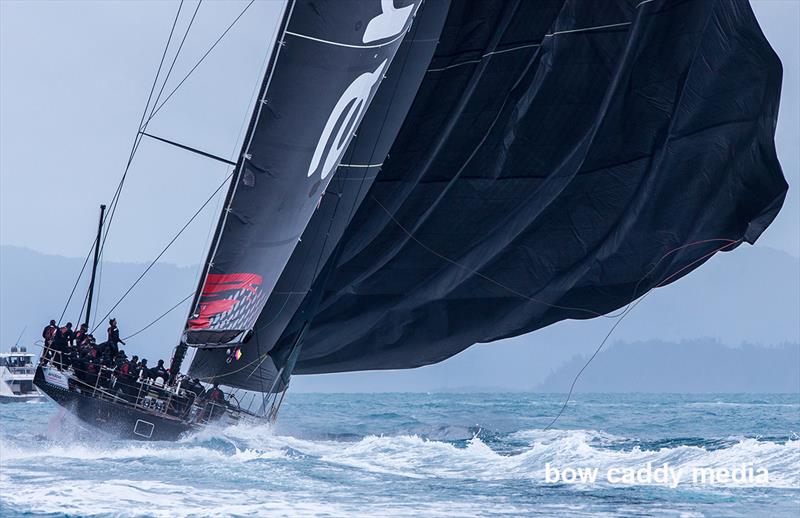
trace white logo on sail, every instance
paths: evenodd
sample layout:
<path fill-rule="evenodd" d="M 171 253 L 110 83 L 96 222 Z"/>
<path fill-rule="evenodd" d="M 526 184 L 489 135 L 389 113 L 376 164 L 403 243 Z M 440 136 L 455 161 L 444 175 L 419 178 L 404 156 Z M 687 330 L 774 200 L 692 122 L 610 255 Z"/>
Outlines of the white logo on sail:
<path fill-rule="evenodd" d="M 357 77 L 344 92 L 335 106 L 324 128 L 312 158 L 308 172 L 308 178 L 316 172 L 324 157 L 320 178 L 325 179 L 338 164 L 345 150 L 350 138 L 355 131 L 362 114 L 365 110 L 369 96 L 373 88 L 381 79 L 388 60 L 384 60 L 374 72 L 367 72 Z"/>
<path fill-rule="evenodd" d="M 381 7 L 382 13 L 369 22 L 364 32 L 362 42 L 367 43 L 391 37 L 401 32 L 413 10 L 414 4 L 399 9 L 395 8 L 393 0 L 381 0 Z"/>

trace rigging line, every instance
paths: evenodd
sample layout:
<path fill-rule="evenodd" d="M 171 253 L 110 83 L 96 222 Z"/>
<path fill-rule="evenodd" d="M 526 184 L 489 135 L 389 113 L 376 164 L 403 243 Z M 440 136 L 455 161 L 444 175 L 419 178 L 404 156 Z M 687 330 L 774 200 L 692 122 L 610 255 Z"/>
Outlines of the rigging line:
<path fill-rule="evenodd" d="M 98 259 L 98 275 L 96 291 L 96 308 L 100 309 L 100 298 L 102 282 L 104 268 L 103 267 L 103 252 L 102 249 Z M 96 311 L 92 320 L 91 326 L 95 326 L 97 319 L 98 311 Z M 88 298 L 88 289 L 87 291 L 87 300 Z"/>
<path fill-rule="evenodd" d="M 232 176 L 232 171 L 225 179 L 206 200 L 162 250 L 152 261 L 142 273 L 105 315 L 100 321 L 104 321 L 119 305 L 125 298 L 149 271 L 194 220 L 202 211 L 214 198 L 219 191 L 224 187 Z M 94 327 L 92 332 L 98 328 Z"/>
<path fill-rule="evenodd" d="M 82 320 L 83 313 L 86 309 L 87 304 L 89 295 L 89 290 L 87 290 L 85 296 L 84 295 L 84 300 L 82 304 L 77 322 L 80 323 Z"/>
<path fill-rule="evenodd" d="M 564 412 L 570 400 L 576 384 L 581 375 L 598 354 L 617 327 L 635 308 L 642 301 L 657 288 L 662 286 L 669 282 L 670 280 L 695 264 L 702 261 L 727 248 L 740 243 L 743 239 L 738 239 L 717 248 L 686 265 L 661 281 L 660 283 L 646 291 L 642 296 L 628 307 L 623 314 L 619 317 L 590 357 L 589 358 L 575 376 L 572 382 L 566 398 L 559 411 L 553 419 L 543 430 L 545 431 L 550 430 Z M 686 244 L 685 246 L 690 246 L 704 242 L 704 241 Z M 665 256 L 673 252 L 669 251 Z"/>
<path fill-rule="evenodd" d="M 176 63 L 185 42 L 201 5 L 203 0 L 199 0 L 192 16 L 189 22 L 169 68 L 165 75 L 164 81 L 162 83 L 161 87 L 151 108 L 150 118 L 151 118 L 154 110 L 159 101 L 173 69 Z"/>
<path fill-rule="evenodd" d="M 67 301 L 56 324 L 60 326 L 61 321 L 66 313 L 70 303 L 84 272 L 95 246 L 97 245 L 97 237 L 95 237 L 89 250 L 86 257 L 82 267 L 76 279 Z"/>
<path fill-rule="evenodd" d="M 181 305 L 195 294 L 195 291 L 193 291 L 185 297 L 163 313 L 155 319 L 142 328 L 131 334 L 123 338 L 123 340 L 127 340 L 139 334 L 148 329 Z"/>
<path fill-rule="evenodd" d="M 140 122 L 140 130 L 143 130 L 150 121 L 154 117 L 176 92 L 192 74 L 230 30 L 253 4 L 256 0 L 251 0 L 234 20 L 229 25 L 222 34 L 211 46 L 168 95 L 148 117 L 144 127 L 142 127 Z"/>
<path fill-rule="evenodd" d="M 17 339 L 15 343 L 15 345 L 19 346 L 19 341 L 20 341 L 27 328 L 27 325 L 24 325 L 23 329 Z"/>
<path fill-rule="evenodd" d="M 689 247 L 714 242 L 725 242 L 729 245 L 742 241 L 724 238 L 712 238 L 685 243 L 668 251 L 657 260 L 648 272 L 642 277 L 638 281 L 633 291 L 630 304 L 629 303 L 617 313 L 610 313 L 603 316 L 610 318 L 616 318 L 625 313 L 625 312 L 639 295 L 639 289 L 641 285 L 656 269 L 663 260 L 674 253 Z"/>
<path fill-rule="evenodd" d="M 128 173 L 134 157 L 141 141 L 141 136 L 139 133 L 143 128 L 142 124 L 145 120 L 159 78 L 161 74 L 162 68 L 174 34 L 175 28 L 179 19 L 184 0 L 181 0 L 177 11 L 166 43 L 146 103 L 140 118 L 132 147 L 127 162 L 120 180 L 110 203 L 110 210 L 104 218 L 105 229 L 103 237 L 99 244 L 101 252 L 104 248 L 116 210 L 121 193 Z M 144 128 L 148 125 L 145 121 Z"/>
<path fill-rule="evenodd" d="M 236 374 L 259 362 L 262 363 L 267 356 L 269 356 L 269 351 L 263 355 L 257 357 L 243 366 L 237 369 L 230 372 L 219 375 L 203 377 L 197 377 L 202 381 L 217 380 Z M 215 347 L 212 349 L 223 348 L 221 347 Z"/>
<path fill-rule="evenodd" d="M 540 42 L 536 43 L 526 44 L 510 48 L 489 52 L 481 55 L 480 58 L 467 60 L 455 63 L 443 67 L 427 69 L 427 72 L 438 72 L 468 64 L 477 63 L 481 62 L 483 59 L 492 55 L 501 54 L 527 48 L 540 47 L 543 43 L 545 38 L 552 37 L 558 35 L 585 32 L 608 28 L 614 28 L 631 25 L 634 22 L 621 22 L 617 23 L 590 27 L 580 28 L 558 31 L 551 33 L 545 34 Z M 653 0 L 646 0 L 637 4 L 636 8 Z"/>

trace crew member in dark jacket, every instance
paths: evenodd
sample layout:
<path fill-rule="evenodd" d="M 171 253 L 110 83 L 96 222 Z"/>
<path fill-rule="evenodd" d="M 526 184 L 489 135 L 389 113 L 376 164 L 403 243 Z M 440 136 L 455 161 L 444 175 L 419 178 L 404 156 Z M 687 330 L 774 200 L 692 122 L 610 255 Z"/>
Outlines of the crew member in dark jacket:
<path fill-rule="evenodd" d="M 159 359 L 155 367 L 151 368 L 148 373 L 148 377 L 154 380 L 159 377 L 166 382 L 168 375 L 167 371 L 164 366 L 164 360 Z"/>
<path fill-rule="evenodd" d="M 64 366 L 69 346 L 73 340 L 74 334 L 72 330 L 72 323 L 68 322 L 65 326 L 58 329 L 54 338 L 52 348 L 54 351 L 53 362 L 59 370 Z"/>
<path fill-rule="evenodd" d="M 84 323 L 85 324 L 81 324 L 79 330 L 74 333 L 73 337 L 74 345 L 79 348 L 87 338 L 89 333 L 88 329 L 88 325 Z"/>
<path fill-rule="evenodd" d="M 52 345 L 58 331 L 58 327 L 55 320 L 51 320 L 48 326 L 45 327 L 42 332 L 42 337 L 44 341 L 44 350 L 40 362 L 42 365 L 46 365 L 48 361 L 53 355 Z"/>
<path fill-rule="evenodd" d="M 117 355 L 119 351 L 119 344 L 126 345 L 124 341 L 120 337 L 119 330 L 117 326 L 117 322 L 115 318 L 109 319 L 109 326 L 107 330 L 108 336 L 107 342 L 109 351 L 112 357 Z"/>
<path fill-rule="evenodd" d="M 215 420 L 223 416 L 225 412 L 225 393 L 219 388 L 219 384 L 215 382 L 212 388 L 207 391 L 205 395 L 206 404 L 205 411 L 205 415 L 209 421 Z"/>
<path fill-rule="evenodd" d="M 49 347 L 52 343 L 55 337 L 58 330 L 58 327 L 55 320 L 51 320 L 48 326 L 45 327 L 42 332 L 42 337 L 44 340 L 46 347 Z"/>

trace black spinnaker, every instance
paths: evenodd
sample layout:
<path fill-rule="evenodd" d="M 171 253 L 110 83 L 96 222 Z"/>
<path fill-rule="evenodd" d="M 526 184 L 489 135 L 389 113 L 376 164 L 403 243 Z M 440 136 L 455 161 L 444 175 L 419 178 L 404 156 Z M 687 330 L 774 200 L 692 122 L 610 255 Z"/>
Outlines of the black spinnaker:
<path fill-rule="evenodd" d="M 227 225 L 220 235 L 231 244 L 230 260 L 214 260 L 204 290 L 210 302 L 245 296 L 254 302 L 246 313 L 214 314 L 203 328 L 203 298 L 187 338 L 200 346 L 189 372 L 247 389 L 284 388 L 289 375 L 379 369 L 411 368 L 443 360 L 474 344 L 522 334 L 564 319 L 590 318 L 614 311 L 669 278 L 670 283 L 703 263 L 723 244 L 753 243 L 779 212 L 787 187 L 773 148 L 782 70 L 745 0 L 453 1 L 426 0 L 406 36 L 390 44 L 394 56 L 356 132 L 325 183 L 304 174 L 320 133 L 319 117 L 290 112 L 272 96 L 261 144 L 277 151 L 266 163 L 248 159 L 239 178 L 281 196 L 273 201 L 252 197 L 249 207 L 274 208 L 264 218 L 234 209 L 226 220 L 245 229 L 234 239 Z M 333 105 L 356 73 L 370 74 L 381 57 L 340 67 L 342 56 L 364 51 L 330 42 L 355 43 L 371 13 L 410 6 L 411 2 L 353 3 L 297 2 L 287 31 L 305 36 L 287 36 L 285 52 L 318 70 L 320 54 L 335 70 L 349 70 L 349 79 L 327 81 L 319 103 Z M 303 214 L 287 226 L 279 214 L 289 190 L 304 195 Z M 283 133 L 285 120 L 317 124 L 314 132 Z M 270 262 L 266 270 L 240 267 L 241 261 Z M 217 267 L 222 275 L 256 273 L 262 278 L 214 277 Z M 279 174 L 296 171 L 291 188 Z M 285 259 L 275 262 L 274 250 L 285 246 Z M 276 224 L 278 230 L 266 236 L 263 229 Z"/>

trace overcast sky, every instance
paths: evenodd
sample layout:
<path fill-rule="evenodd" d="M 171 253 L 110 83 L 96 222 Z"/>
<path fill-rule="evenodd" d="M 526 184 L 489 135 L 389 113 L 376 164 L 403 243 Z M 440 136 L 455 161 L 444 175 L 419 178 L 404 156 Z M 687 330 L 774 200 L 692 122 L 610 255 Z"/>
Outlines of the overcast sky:
<path fill-rule="evenodd" d="M 132 2 L 17 1 L 1 0 L 0 9 L 0 242 L 66 256 L 84 256 L 91 243 L 99 204 L 110 200 L 121 174 L 178 2 L 170 1 Z M 278 2 L 256 2 L 156 117 L 147 131 L 223 156 L 232 157 L 238 148 L 237 142 L 276 25 Z M 150 260 L 227 175 L 228 167 L 154 141 L 144 142 L 134 161 L 106 250 L 107 260 L 144 262 Z M 800 135 L 800 65 L 800 4 L 793 0 L 754 0 L 753 5 L 762 27 L 784 64 L 783 95 L 776 142 L 790 191 L 785 208 L 758 244 L 800 255 L 800 206 L 797 192 L 800 157 L 797 142 Z M 173 72 L 166 93 L 176 84 L 247 3 L 207 1 L 202 5 Z M 220 207 L 214 202 L 162 260 L 180 264 L 198 264 L 205 255 L 208 235 Z M 187 0 L 177 32 L 181 34 L 197 4 Z"/>

